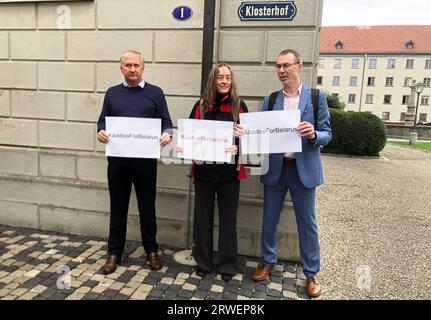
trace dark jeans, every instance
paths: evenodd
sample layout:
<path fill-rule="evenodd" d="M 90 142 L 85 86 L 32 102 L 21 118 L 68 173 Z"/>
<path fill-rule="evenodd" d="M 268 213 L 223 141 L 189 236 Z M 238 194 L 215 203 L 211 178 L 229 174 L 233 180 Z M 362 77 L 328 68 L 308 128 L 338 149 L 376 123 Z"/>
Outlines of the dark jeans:
<path fill-rule="evenodd" d="M 152 159 L 130 158 L 108 157 L 108 179 L 110 199 L 110 227 L 108 245 L 108 251 L 110 255 L 116 255 L 120 257 L 124 250 L 126 238 L 128 212 L 132 183 L 135 188 L 139 212 L 142 243 L 147 254 L 153 252 L 157 252 L 158 248 L 156 240 L 156 235 L 157 231 L 155 213 L 156 186 L 157 172 L 157 159 Z"/>
<path fill-rule="evenodd" d="M 212 268 L 213 234 L 215 199 L 217 194 L 217 200 L 219 215 L 218 262 L 218 271 L 223 274 L 232 275 L 236 274 L 237 260 L 237 234 L 236 230 L 240 183 L 239 181 L 216 182 L 195 179 L 194 183 L 195 187 L 196 234 L 194 255 L 199 269 L 205 272 L 210 272 Z"/>

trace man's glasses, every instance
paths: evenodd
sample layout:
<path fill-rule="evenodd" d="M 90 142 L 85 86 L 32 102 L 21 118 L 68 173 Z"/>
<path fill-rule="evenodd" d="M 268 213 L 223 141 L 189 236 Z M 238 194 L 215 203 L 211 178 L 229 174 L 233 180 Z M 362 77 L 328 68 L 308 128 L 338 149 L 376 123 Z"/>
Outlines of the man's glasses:
<path fill-rule="evenodd" d="M 296 63 L 289 63 L 279 64 L 275 64 L 275 68 L 278 70 L 282 69 L 283 68 L 285 70 L 289 68 L 289 67 L 293 65 L 298 64 L 298 62 L 294 62 Z"/>

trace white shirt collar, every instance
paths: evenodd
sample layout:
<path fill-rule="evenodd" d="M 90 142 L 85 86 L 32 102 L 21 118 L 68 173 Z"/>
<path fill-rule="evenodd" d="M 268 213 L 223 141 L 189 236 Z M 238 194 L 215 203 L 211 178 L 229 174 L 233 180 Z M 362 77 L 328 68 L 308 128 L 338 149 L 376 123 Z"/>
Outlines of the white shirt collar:
<path fill-rule="evenodd" d="M 145 82 L 143 79 L 138 85 L 139 87 L 144 88 L 145 84 Z M 130 85 L 126 82 L 124 80 L 123 85 L 124 87 L 129 88 L 130 88 Z"/>
<path fill-rule="evenodd" d="M 302 82 L 301 82 L 296 92 L 298 96 L 301 96 L 301 94 L 303 86 Z M 288 95 L 283 88 L 283 92 L 284 96 L 288 96 Z"/>

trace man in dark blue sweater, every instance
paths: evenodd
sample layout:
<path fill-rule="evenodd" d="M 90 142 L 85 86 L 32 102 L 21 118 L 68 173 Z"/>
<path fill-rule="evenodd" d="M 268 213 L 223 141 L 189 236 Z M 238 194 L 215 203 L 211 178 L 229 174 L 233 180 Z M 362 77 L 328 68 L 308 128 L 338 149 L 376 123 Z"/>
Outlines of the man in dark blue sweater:
<path fill-rule="evenodd" d="M 127 218 L 132 182 L 135 188 L 138 204 L 142 242 L 150 265 L 152 270 L 160 270 L 162 265 L 158 252 L 158 245 L 156 239 L 157 230 L 155 212 L 156 185 L 157 173 L 157 159 L 108 157 L 108 180 L 110 199 L 110 227 L 108 245 L 108 258 L 102 269 L 103 274 L 109 274 L 114 272 L 121 260 L 125 245 L 127 228 Z M 165 97 L 163 91 L 158 87 L 145 82 L 142 77 L 144 70 L 144 59 L 141 53 L 134 51 L 126 51 L 120 58 L 120 68 L 125 80 L 122 84 L 109 88 L 106 93 L 101 114 L 97 123 L 98 140 L 105 144 L 109 142 L 109 137 L 105 125 L 105 116 L 152 118 L 160 118 L 162 122 L 162 133 L 159 145 L 164 146 L 170 143 L 172 139 L 172 125 Z"/>

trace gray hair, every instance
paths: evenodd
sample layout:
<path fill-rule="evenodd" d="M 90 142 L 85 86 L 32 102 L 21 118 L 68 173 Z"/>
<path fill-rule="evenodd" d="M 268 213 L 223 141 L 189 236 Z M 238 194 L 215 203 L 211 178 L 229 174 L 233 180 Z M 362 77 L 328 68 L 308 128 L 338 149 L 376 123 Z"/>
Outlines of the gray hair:
<path fill-rule="evenodd" d="M 300 54 L 296 50 L 292 49 L 286 49 L 282 51 L 281 51 L 278 56 L 286 55 L 290 53 L 294 55 L 295 60 L 295 64 L 296 63 L 302 64 L 302 58 Z"/>
<path fill-rule="evenodd" d="M 145 60 L 143 56 L 140 52 L 132 50 L 127 50 L 121 55 L 120 60 L 120 64 L 124 64 L 123 63 L 126 57 L 130 56 L 134 56 L 136 55 L 140 56 L 140 58 L 142 66 L 144 66 L 145 62 Z"/>

